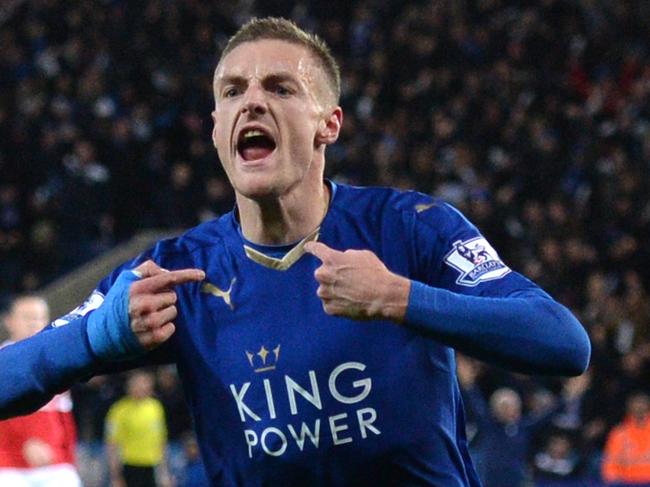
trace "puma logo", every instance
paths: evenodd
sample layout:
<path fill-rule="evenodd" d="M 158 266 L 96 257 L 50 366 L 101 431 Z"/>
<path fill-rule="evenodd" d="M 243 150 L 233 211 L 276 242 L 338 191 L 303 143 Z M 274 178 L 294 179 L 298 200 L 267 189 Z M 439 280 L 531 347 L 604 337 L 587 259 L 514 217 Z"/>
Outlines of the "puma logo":
<path fill-rule="evenodd" d="M 231 300 L 231 293 L 233 286 L 236 281 L 236 277 L 233 277 L 229 289 L 226 291 L 224 291 L 218 287 L 208 282 L 206 282 L 202 285 L 201 290 L 202 292 L 211 294 L 219 298 L 222 298 L 227 305 L 229 306 L 231 310 L 235 308 Z"/>

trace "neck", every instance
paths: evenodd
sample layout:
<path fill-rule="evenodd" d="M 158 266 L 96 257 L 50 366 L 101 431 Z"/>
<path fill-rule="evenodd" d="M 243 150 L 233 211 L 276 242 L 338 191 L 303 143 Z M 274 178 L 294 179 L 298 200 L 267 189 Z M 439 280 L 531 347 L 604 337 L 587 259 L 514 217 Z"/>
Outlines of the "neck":
<path fill-rule="evenodd" d="M 265 245 L 276 245 L 289 244 L 303 238 L 319 226 L 323 219 L 329 205 L 329 187 L 320 179 L 309 185 L 300 185 L 289 192 L 279 197 L 273 197 L 263 200 L 253 200 L 237 194 L 237 203 L 242 231 L 245 238 L 252 242 Z"/>

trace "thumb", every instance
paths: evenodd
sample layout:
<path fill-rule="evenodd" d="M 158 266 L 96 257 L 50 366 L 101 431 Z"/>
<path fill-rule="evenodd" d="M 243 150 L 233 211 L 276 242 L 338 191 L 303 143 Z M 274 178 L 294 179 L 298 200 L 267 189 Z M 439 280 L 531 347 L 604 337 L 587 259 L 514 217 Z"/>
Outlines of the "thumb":
<path fill-rule="evenodd" d="M 327 262 L 331 261 L 333 257 L 340 253 L 340 252 L 329 247 L 325 244 L 321 242 L 314 241 L 310 241 L 305 244 L 304 249 L 306 252 L 312 254 L 323 262 Z"/>

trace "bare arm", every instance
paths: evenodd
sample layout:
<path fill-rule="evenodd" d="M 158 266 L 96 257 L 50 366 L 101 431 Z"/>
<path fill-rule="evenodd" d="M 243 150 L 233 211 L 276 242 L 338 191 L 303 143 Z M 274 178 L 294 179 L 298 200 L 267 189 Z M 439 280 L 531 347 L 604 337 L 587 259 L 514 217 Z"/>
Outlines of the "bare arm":
<path fill-rule="evenodd" d="M 107 440 L 106 447 L 109 470 L 110 487 L 124 487 L 126 486 L 122 471 L 122 463 L 118 447 L 115 443 Z"/>

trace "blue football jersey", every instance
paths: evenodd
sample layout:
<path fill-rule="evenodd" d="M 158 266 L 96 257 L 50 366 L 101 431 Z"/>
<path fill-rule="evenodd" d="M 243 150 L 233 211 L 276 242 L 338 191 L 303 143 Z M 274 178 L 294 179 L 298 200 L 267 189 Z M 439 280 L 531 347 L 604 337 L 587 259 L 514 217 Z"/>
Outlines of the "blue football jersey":
<path fill-rule="evenodd" d="M 519 291 L 538 291 L 533 283 L 508 268 L 474 226 L 450 205 L 419 193 L 380 188 L 362 188 L 332 184 L 331 205 L 319 229 L 292 247 L 264 247 L 247 242 L 242 236 L 235 211 L 196 227 L 179 237 L 159 242 L 152 250 L 117 269 L 100 283 L 93 299 L 106 293 L 120 272 L 150 258 L 166 269 L 202 268 L 207 280 L 178 287 L 178 315 L 174 337 L 149 358 L 176 363 L 195 425 L 202 453 L 213 486 L 304 486 L 422 485 L 447 487 L 479 485 L 466 445 L 463 408 L 456 376 L 453 350 L 405 326 L 379 321 L 363 322 L 327 315 L 317 295 L 314 274 L 321 262 L 301 249 L 306 241 L 316 239 L 337 250 L 368 249 L 375 253 L 391 271 L 414 280 L 459 293 L 486 296 L 507 296 Z"/>

